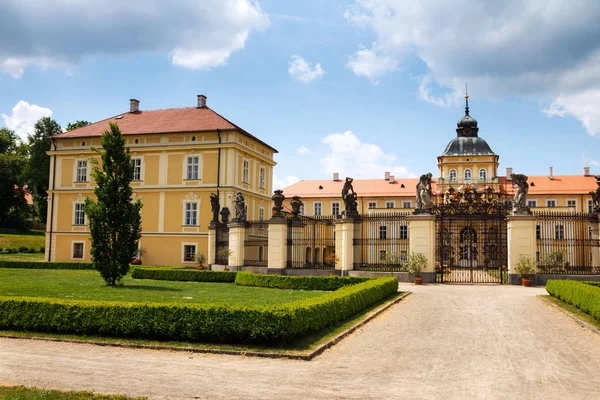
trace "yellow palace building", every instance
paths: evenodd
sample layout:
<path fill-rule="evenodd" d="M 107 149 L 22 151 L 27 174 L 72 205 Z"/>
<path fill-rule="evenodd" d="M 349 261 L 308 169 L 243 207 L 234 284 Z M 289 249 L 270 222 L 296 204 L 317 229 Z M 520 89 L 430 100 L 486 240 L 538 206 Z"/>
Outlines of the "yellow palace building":
<path fill-rule="evenodd" d="M 278 151 L 206 106 L 206 96 L 198 95 L 196 107 L 155 110 L 141 110 L 137 99 L 131 99 L 128 112 L 55 136 L 49 153 L 51 161 L 46 238 L 46 261 L 90 261 L 90 247 L 88 221 L 83 209 L 86 197 L 93 197 L 92 159 L 100 159 L 94 148 L 100 148 L 102 133 L 109 128 L 109 122 L 117 123 L 130 149 L 134 168 L 134 198 L 142 200 L 142 237 L 140 244 L 144 265 L 194 265 L 195 253 L 208 254 L 208 227 L 212 218 L 210 199 L 210 193 L 218 193 L 220 205 L 233 211 L 233 200 L 236 192 L 242 192 L 246 202 L 248 219 L 261 220 L 270 218 L 273 168 L 275 164 L 273 156 Z"/>

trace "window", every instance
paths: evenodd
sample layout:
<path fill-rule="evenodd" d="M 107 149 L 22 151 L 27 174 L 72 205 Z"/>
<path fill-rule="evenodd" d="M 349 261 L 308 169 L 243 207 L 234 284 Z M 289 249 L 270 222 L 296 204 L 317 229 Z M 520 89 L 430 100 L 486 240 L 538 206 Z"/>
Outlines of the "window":
<path fill-rule="evenodd" d="M 265 187 L 265 175 L 266 171 L 264 167 L 262 167 L 260 168 L 259 177 L 259 188 L 264 189 Z"/>
<path fill-rule="evenodd" d="M 412 208 L 412 202 L 410 201 L 403 201 L 402 206 L 404 208 Z"/>
<path fill-rule="evenodd" d="M 184 225 L 189 226 L 196 226 L 197 224 L 198 203 L 194 202 L 186 202 L 185 205 L 185 210 Z"/>
<path fill-rule="evenodd" d="M 471 182 L 472 178 L 471 170 L 470 169 L 466 169 L 464 173 L 464 181 L 467 182 Z"/>
<path fill-rule="evenodd" d="M 486 181 L 487 173 L 486 169 L 483 169 L 483 168 L 479 170 L 479 181 L 484 182 Z"/>
<path fill-rule="evenodd" d="M 391 209 L 395 208 L 395 202 L 393 201 L 386 201 L 386 208 Z"/>
<path fill-rule="evenodd" d="M 407 240 L 408 238 L 408 226 L 406 225 L 401 225 L 399 228 L 399 239 L 402 240 Z"/>
<path fill-rule="evenodd" d="M 242 183 L 249 183 L 249 161 L 247 160 L 243 160 Z"/>
<path fill-rule="evenodd" d="M 264 221 L 264 216 L 265 212 L 264 208 L 259 208 L 259 221 Z"/>
<path fill-rule="evenodd" d="M 73 249 L 72 258 L 75 259 L 83 259 L 84 255 L 84 243 L 80 242 L 76 242 L 74 243 L 73 244 Z"/>
<path fill-rule="evenodd" d="M 336 216 L 340 215 L 340 203 L 338 202 L 332 202 L 331 207 L 332 205 L 332 215 Z"/>
<path fill-rule="evenodd" d="M 130 161 L 132 161 L 132 165 L 134 170 L 133 173 L 133 180 L 136 181 L 141 181 L 141 172 L 142 160 L 139 158 L 134 158 Z"/>
<path fill-rule="evenodd" d="M 368 209 L 376 209 L 377 207 L 377 202 L 368 202 Z"/>
<path fill-rule="evenodd" d="M 258 249 L 258 261 L 264 261 L 264 248 L 263 246 L 259 246 Z"/>
<path fill-rule="evenodd" d="M 541 238 L 541 227 L 540 225 L 536 225 L 536 240 L 540 240 Z"/>
<path fill-rule="evenodd" d="M 555 239 L 558 240 L 564 240 L 564 225 L 555 225 Z"/>
<path fill-rule="evenodd" d="M 592 213 L 593 211 L 593 203 L 591 199 L 589 200 L 588 201 L 588 213 Z"/>
<path fill-rule="evenodd" d="M 408 257 L 408 252 L 406 250 L 402 250 L 400 256 L 400 261 L 405 262 L 407 261 Z"/>
<path fill-rule="evenodd" d="M 450 181 L 452 182 L 457 180 L 457 175 L 456 170 L 452 169 L 452 171 L 451 169 L 449 173 Z"/>
<path fill-rule="evenodd" d="M 382 240 L 386 240 L 387 238 L 387 226 L 382 225 L 382 226 L 379 227 L 379 239 Z"/>
<path fill-rule="evenodd" d="M 528 204 L 527 202 L 528 207 L 532 208 L 533 207 L 537 207 L 537 200 L 528 200 Z"/>
<path fill-rule="evenodd" d="M 567 200 L 567 207 L 576 208 L 576 200 L 572 200 L 571 199 Z"/>
<path fill-rule="evenodd" d="M 74 225 L 85 225 L 85 220 L 84 203 L 75 203 L 74 214 Z"/>
<path fill-rule="evenodd" d="M 552 207 L 556 207 L 556 200 L 547 200 L 546 202 L 546 206 L 552 208 Z"/>
<path fill-rule="evenodd" d="M 87 182 L 87 161 L 83 160 L 78 160 L 77 162 L 76 177 L 76 182 Z"/>
<path fill-rule="evenodd" d="M 197 156 L 187 157 L 187 179 L 190 180 L 198 180 L 199 178 L 199 157 Z"/>
<path fill-rule="evenodd" d="M 300 207 L 300 215 L 305 215 L 305 208 L 304 204 L 301 204 Z"/>
<path fill-rule="evenodd" d="M 183 261 L 186 262 L 194 262 L 195 260 L 196 250 L 196 246 L 194 245 L 184 245 L 184 252 Z"/>
<path fill-rule="evenodd" d="M 314 216 L 321 216 L 322 214 L 322 203 L 318 202 L 317 202 L 315 203 L 314 204 Z"/>

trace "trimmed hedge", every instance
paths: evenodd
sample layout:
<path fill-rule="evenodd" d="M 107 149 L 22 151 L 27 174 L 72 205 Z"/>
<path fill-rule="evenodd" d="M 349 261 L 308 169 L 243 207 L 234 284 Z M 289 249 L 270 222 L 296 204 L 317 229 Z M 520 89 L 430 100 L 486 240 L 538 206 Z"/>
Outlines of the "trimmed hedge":
<path fill-rule="evenodd" d="M 368 307 L 397 292 L 398 282 L 392 277 L 374 279 L 313 298 L 274 306 L 257 306 L 251 307 L 202 304 L 197 305 L 85 301 L 22 297 L 0 297 L 0 329 L 73 334 L 154 339 L 172 341 L 281 344 L 310 333 L 316 332 L 359 313 Z"/>
<path fill-rule="evenodd" d="M 12 268 L 35 269 L 62 269 L 85 270 L 95 270 L 92 263 L 64 262 L 43 262 L 21 261 L 0 261 L 0 268 Z"/>
<path fill-rule="evenodd" d="M 226 282 L 231 283 L 235 281 L 236 277 L 236 272 L 216 271 L 192 270 L 179 268 L 159 267 L 155 268 L 137 267 L 132 271 L 132 278 L 137 279 L 151 279 L 156 280 L 179 281 L 208 282 Z"/>
<path fill-rule="evenodd" d="M 549 280 L 546 285 L 546 289 L 550 295 L 575 306 L 584 312 L 589 314 L 600 321 L 600 287 L 598 287 L 596 283 L 591 283 L 578 281 L 558 280 Z"/>
<path fill-rule="evenodd" d="M 289 289 L 296 290 L 329 291 L 334 291 L 346 286 L 365 282 L 372 279 L 367 277 L 350 277 L 328 276 L 289 276 L 273 275 L 255 274 L 243 272 L 239 272 L 235 280 L 236 284 L 244 286 L 255 286 L 267 288 Z"/>

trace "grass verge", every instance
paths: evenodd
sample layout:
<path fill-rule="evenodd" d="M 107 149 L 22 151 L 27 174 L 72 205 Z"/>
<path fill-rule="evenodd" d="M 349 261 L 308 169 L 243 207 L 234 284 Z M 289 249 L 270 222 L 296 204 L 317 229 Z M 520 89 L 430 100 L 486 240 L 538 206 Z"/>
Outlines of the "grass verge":
<path fill-rule="evenodd" d="M 0 399 L 5 400 L 89 400 L 144 400 L 148 398 L 144 397 L 138 397 L 134 398 L 122 395 L 106 395 L 80 391 L 80 392 L 51 390 L 41 389 L 33 387 L 15 386 L 0 386 Z"/>
<path fill-rule="evenodd" d="M 542 300 L 559 307 L 563 311 L 573 317 L 583 322 L 599 331 L 600 331 L 600 321 L 595 318 L 589 314 L 582 311 L 575 306 L 567 303 L 561 300 L 556 298 L 549 295 L 541 295 L 539 296 Z"/>
<path fill-rule="evenodd" d="M 24 247 L 31 247 L 38 248 L 45 245 L 45 233 L 38 231 L 32 231 L 29 233 L 18 234 L 6 233 L 0 233 L 0 248 L 4 248 L 11 247 L 15 248 Z"/>
<path fill-rule="evenodd" d="M 366 309 L 353 317 L 345 321 L 311 335 L 307 335 L 290 344 L 278 346 L 217 344 L 213 343 L 197 343 L 143 340 L 59 334 L 40 333 L 13 331 L 0 331 L 0 337 L 28 339 L 37 339 L 87 343 L 99 345 L 138 348 L 160 349 L 225 354 L 309 360 L 320 353 L 325 348 L 336 343 L 344 336 L 371 319 L 408 295 L 411 292 L 399 292 Z"/>
<path fill-rule="evenodd" d="M 0 261 L 23 261 L 40 262 L 44 262 L 44 253 L 13 253 L 11 254 L 0 254 Z"/>

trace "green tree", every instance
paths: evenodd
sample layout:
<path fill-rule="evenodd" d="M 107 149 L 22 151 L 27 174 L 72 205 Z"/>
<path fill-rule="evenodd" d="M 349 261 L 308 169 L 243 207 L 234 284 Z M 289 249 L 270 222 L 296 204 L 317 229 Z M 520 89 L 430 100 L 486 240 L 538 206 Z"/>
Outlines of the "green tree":
<path fill-rule="evenodd" d="M 28 208 L 23 187 L 23 183 L 20 179 L 21 173 L 26 163 L 27 157 L 27 147 L 20 142 L 15 132 L 5 128 L 0 128 L 0 227 L 20 228 L 25 229 L 28 212 Z"/>
<path fill-rule="evenodd" d="M 37 216 L 39 221 L 45 223 L 47 215 L 47 210 L 49 181 L 50 165 L 50 158 L 46 153 L 50 148 L 51 144 L 49 138 L 62 132 L 62 130 L 59 124 L 53 119 L 49 117 L 43 117 L 37 121 L 34 127 L 34 134 L 29 136 L 29 158 L 27 163 L 23 172 L 23 179 L 27 184 L 35 203 Z"/>
<path fill-rule="evenodd" d="M 66 129 L 68 131 L 69 131 L 85 126 L 89 125 L 91 123 L 88 121 L 83 120 L 79 120 L 73 123 L 69 123 Z"/>
<path fill-rule="evenodd" d="M 128 148 L 117 124 L 111 123 L 110 130 L 105 131 L 102 136 L 101 166 L 95 161 L 92 173 L 97 185 L 93 192 L 98 200 L 86 199 L 85 210 L 89 220 L 91 237 L 91 254 L 94 265 L 108 285 L 113 286 L 129 271 L 129 267 L 132 257 L 136 252 L 141 234 L 141 209 L 142 205 L 140 201 L 132 201 L 132 189 L 130 185 L 134 172 Z"/>

